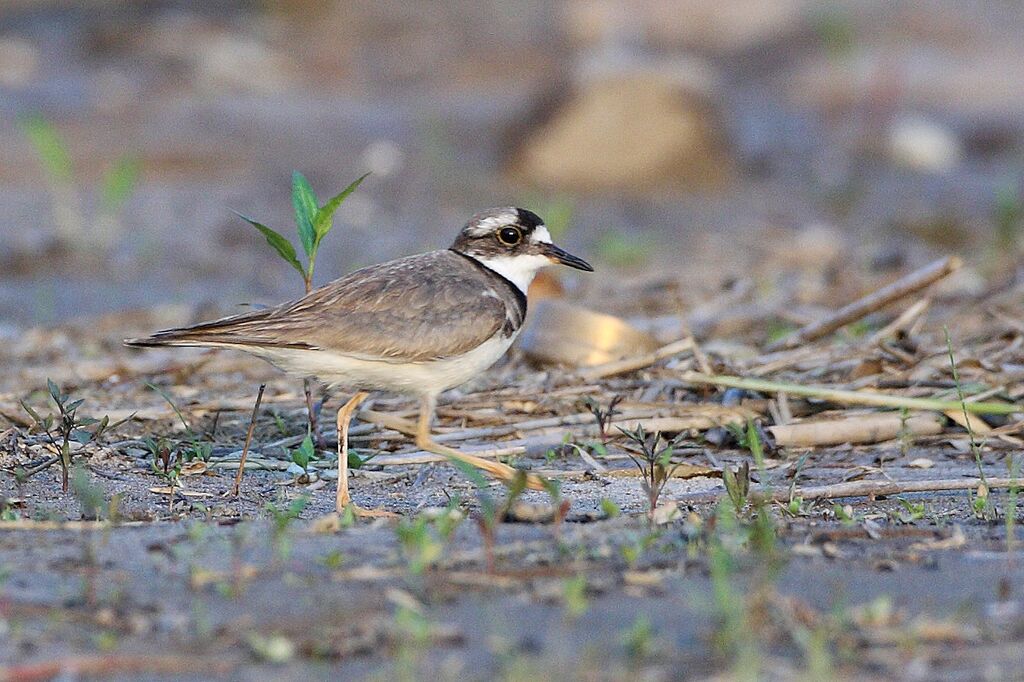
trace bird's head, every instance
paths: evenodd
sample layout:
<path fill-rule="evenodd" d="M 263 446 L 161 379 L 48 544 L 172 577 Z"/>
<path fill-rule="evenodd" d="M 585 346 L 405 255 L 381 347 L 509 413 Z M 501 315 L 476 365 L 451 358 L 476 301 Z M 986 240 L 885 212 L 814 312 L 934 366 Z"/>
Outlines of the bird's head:
<path fill-rule="evenodd" d="M 552 243 L 550 233 L 539 216 L 526 209 L 509 207 L 486 210 L 473 216 L 460 233 L 450 249 L 474 259 L 509 280 L 525 293 L 536 273 L 542 267 L 552 264 L 561 264 L 581 270 L 593 272 L 593 267 L 584 260 L 569 253 Z"/>

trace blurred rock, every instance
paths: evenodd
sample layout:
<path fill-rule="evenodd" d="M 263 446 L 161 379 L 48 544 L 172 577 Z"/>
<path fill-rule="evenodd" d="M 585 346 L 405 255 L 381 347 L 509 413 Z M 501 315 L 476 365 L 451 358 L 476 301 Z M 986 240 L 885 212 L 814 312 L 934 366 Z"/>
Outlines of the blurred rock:
<path fill-rule="evenodd" d="M 951 171 L 961 161 L 962 151 L 960 142 L 951 130 L 935 122 L 919 117 L 905 117 L 896 120 L 890 127 L 888 132 L 887 147 L 888 154 L 893 163 L 921 172 L 940 173 Z"/>
<path fill-rule="evenodd" d="M 524 181 L 550 189 L 589 191 L 608 189 L 633 191 L 669 187 L 691 189 L 718 188 L 731 176 L 731 162 L 725 146 L 723 126 L 707 90 L 694 91 L 693 83 L 714 81 L 701 73 L 695 76 L 693 64 L 679 68 L 626 69 L 585 80 L 545 121 L 526 135 L 511 163 L 511 172 Z"/>
<path fill-rule="evenodd" d="M 591 311 L 581 307 L 557 300 L 545 300 L 533 307 L 525 332 L 520 341 L 521 348 L 533 362 L 574 366 L 595 365 L 625 357 L 651 351 L 658 347 L 657 341 L 650 335 L 636 329 L 619 318 Z"/>

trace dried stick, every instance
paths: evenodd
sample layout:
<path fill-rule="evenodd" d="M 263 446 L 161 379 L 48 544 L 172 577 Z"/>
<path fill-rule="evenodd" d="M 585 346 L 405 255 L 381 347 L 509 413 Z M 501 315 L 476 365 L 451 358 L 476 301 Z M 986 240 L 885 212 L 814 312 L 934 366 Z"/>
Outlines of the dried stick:
<path fill-rule="evenodd" d="M 795 348 L 803 344 L 823 337 L 859 319 L 896 301 L 919 291 L 957 270 L 962 266 L 962 260 L 955 256 L 949 256 L 928 265 L 843 307 L 825 319 L 807 325 L 790 335 L 771 344 L 766 349 L 770 351 Z"/>
<path fill-rule="evenodd" d="M 1013 488 L 1024 487 L 1024 479 L 1016 478 L 988 478 L 984 481 L 979 478 L 961 478 L 909 481 L 853 481 L 821 486 L 814 486 L 794 489 L 791 493 L 789 489 L 770 489 L 766 492 L 751 490 L 750 494 L 751 498 L 767 501 L 780 502 L 788 501 L 792 497 L 799 497 L 805 500 L 816 499 L 830 499 L 848 497 L 860 497 L 885 496 L 906 493 L 963 490 L 975 489 L 984 484 L 988 489 Z"/>
<path fill-rule="evenodd" d="M 693 350 L 695 345 L 692 336 L 668 344 L 649 353 L 633 357 L 601 364 L 581 370 L 578 374 L 584 381 L 591 381 L 647 367 L 659 361 L 688 350 Z"/>
<path fill-rule="evenodd" d="M 1024 408 L 1014 404 L 987 402 L 965 402 L 898 396 L 874 392 L 837 389 L 723 375 L 708 376 L 697 372 L 682 372 L 681 379 L 685 382 L 699 384 L 711 384 L 773 393 L 782 391 L 790 394 L 815 397 L 841 404 L 851 404 L 945 412 L 950 410 L 965 409 L 972 414 L 1014 414 L 1024 412 Z"/>
<path fill-rule="evenodd" d="M 95 655 L 73 656 L 47 661 L 0 667 L 0 680 L 6 681 L 31 682 L 67 677 L 105 677 L 117 675 L 136 675 L 157 674 L 182 675 L 206 673 L 222 675 L 231 671 L 236 665 L 228 661 L 201 660 L 193 656 L 165 655 L 130 655 Z"/>
<path fill-rule="evenodd" d="M 900 415 L 886 414 L 879 414 L 838 419 L 769 426 L 768 430 L 774 438 L 777 445 L 795 447 L 808 447 L 822 445 L 836 445 L 846 443 L 875 443 L 893 439 L 905 435 L 909 436 L 934 435 L 942 432 L 943 427 L 940 416 L 934 415 L 919 415 L 904 419 Z"/>
<path fill-rule="evenodd" d="M 248 453 L 253 435 L 260 405 L 266 388 L 266 384 L 261 384 L 258 389 L 258 393 L 252 413 L 238 469 L 235 480 L 233 494 L 236 498 L 240 493 L 240 487 L 245 468 L 245 463 Z"/>

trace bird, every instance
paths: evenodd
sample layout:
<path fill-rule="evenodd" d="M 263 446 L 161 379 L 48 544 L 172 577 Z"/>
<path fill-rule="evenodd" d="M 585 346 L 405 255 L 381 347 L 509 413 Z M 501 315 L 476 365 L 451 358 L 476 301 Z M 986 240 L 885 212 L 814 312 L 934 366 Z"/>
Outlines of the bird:
<path fill-rule="evenodd" d="M 506 353 L 522 329 L 527 311 L 527 291 L 537 272 L 544 266 L 558 264 L 593 273 L 591 264 L 555 245 L 541 217 L 524 208 L 500 207 L 473 214 L 449 248 L 414 255 L 359 269 L 289 302 L 189 326 L 163 330 L 146 337 L 123 340 L 126 345 L 136 347 L 186 346 L 241 350 L 262 359 L 291 375 L 314 376 L 331 388 L 355 392 L 338 411 L 338 483 L 335 509 L 339 513 L 350 507 L 359 515 L 386 515 L 353 505 L 348 487 L 347 438 L 351 416 L 371 391 L 383 391 L 419 397 L 419 413 L 414 436 L 418 448 L 475 466 L 508 483 L 525 475 L 508 465 L 461 452 L 435 442 L 430 433 L 438 395 L 479 375 Z M 537 475 L 525 474 L 526 487 L 543 490 L 546 482 Z"/>

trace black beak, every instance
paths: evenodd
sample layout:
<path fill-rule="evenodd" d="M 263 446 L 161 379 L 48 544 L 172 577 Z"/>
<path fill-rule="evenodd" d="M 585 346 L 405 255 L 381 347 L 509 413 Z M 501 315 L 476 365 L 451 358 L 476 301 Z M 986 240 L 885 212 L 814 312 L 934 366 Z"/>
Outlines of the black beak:
<path fill-rule="evenodd" d="M 559 247 L 551 243 L 543 243 L 540 245 L 542 253 L 552 261 L 561 264 L 584 271 L 593 272 L 594 268 L 584 260 L 565 251 Z"/>

